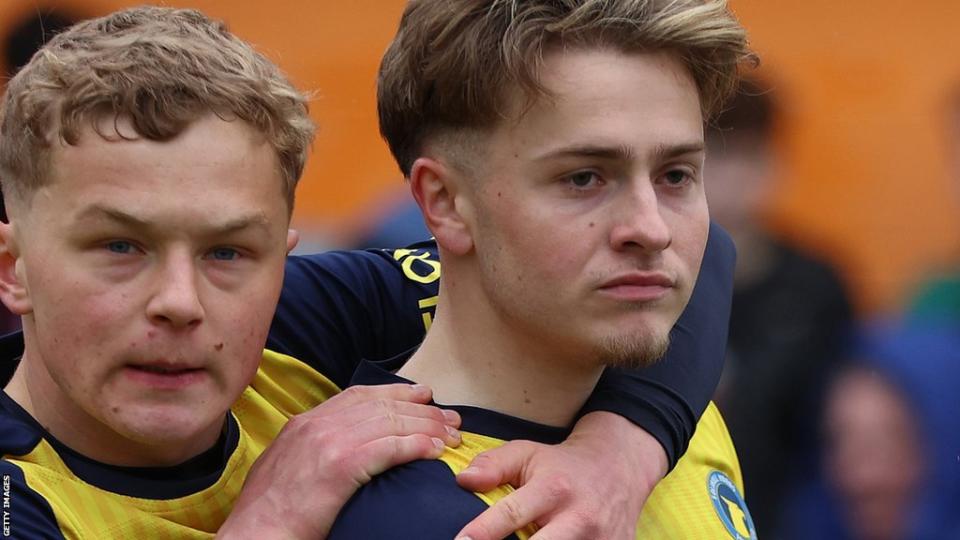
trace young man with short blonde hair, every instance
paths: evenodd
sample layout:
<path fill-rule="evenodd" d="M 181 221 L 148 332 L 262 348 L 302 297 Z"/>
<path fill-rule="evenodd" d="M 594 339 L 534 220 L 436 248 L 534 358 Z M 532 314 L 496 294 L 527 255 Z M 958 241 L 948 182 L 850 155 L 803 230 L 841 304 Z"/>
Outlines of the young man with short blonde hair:
<path fill-rule="evenodd" d="M 444 271 L 435 320 L 422 346 L 393 374 L 394 365 L 363 364 L 353 381 L 362 384 L 414 381 L 430 385 L 439 403 L 460 405 L 464 443 L 435 460 L 419 461 L 390 470 L 359 490 L 338 517 L 330 538 L 449 538 L 488 505 L 509 494 L 509 489 L 473 494 L 458 489 L 453 477 L 478 453 L 517 438 L 551 443 L 564 438 L 606 367 L 648 367 L 668 350 L 670 332 L 693 293 L 710 229 L 704 189 L 704 124 L 735 87 L 740 63 L 751 58 L 743 30 L 721 1 L 678 0 L 480 1 L 411 0 L 381 65 L 378 93 L 381 128 L 437 242 Z M 741 494 L 742 483 L 734 449 L 717 409 L 711 404 L 703 416 L 686 454 L 653 492 L 636 528 L 637 538 L 754 539 L 755 532 Z M 563 524 L 551 522 L 541 531 L 520 527 L 513 538 L 560 532 Z M 468 538 L 478 529 L 467 526 L 456 538 Z"/>

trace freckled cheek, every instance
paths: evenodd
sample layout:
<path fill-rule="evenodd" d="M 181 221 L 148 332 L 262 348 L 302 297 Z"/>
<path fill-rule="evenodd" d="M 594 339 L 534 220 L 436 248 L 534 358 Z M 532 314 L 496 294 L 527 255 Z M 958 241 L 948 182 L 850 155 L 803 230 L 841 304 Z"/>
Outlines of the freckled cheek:
<path fill-rule="evenodd" d="M 101 345 L 114 339 L 118 335 L 123 335 L 124 329 L 137 319 L 128 301 L 118 295 L 81 295 L 74 291 L 65 291 L 61 294 L 56 294 L 35 303 L 33 317 L 39 331 L 48 336 L 55 335 L 61 341 L 65 341 L 76 347 Z"/>
<path fill-rule="evenodd" d="M 226 327 L 220 328 L 217 340 L 211 345 L 215 352 L 220 353 L 224 351 L 236 351 L 236 354 L 245 354 L 249 351 L 255 351 L 259 354 L 264 346 L 269 328 L 270 320 L 266 315 L 273 314 L 272 310 L 259 312 L 247 312 L 246 318 L 242 315 L 230 319 Z"/>

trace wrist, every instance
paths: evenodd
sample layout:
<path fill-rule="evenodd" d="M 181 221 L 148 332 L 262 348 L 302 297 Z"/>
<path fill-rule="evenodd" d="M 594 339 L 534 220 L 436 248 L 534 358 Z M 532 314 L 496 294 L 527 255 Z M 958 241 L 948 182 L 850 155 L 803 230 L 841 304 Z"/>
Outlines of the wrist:
<path fill-rule="evenodd" d="M 251 538 L 262 540 L 291 540 L 325 538 L 326 530 L 313 528 L 314 522 L 309 524 L 297 513 L 283 512 L 277 504 L 270 504 L 270 496 L 261 496 L 249 504 L 240 501 L 231 512 L 227 519 L 220 527 L 215 538 L 219 540 L 245 540 Z M 333 518 L 327 519 L 315 519 L 316 522 L 331 523 Z M 288 510 L 292 507 L 288 505 Z"/>
<path fill-rule="evenodd" d="M 626 419 L 613 413 L 601 411 L 596 411 L 584 415 L 577 423 L 571 437 L 594 444 L 604 460 L 622 469 L 623 473 L 641 481 L 643 490 L 648 494 L 653 488 L 669 471 L 669 464 L 666 451 L 659 441 L 645 430 Z"/>
<path fill-rule="evenodd" d="M 296 538 L 294 534 L 272 517 L 264 515 L 253 516 L 248 514 L 244 515 L 232 513 L 220 528 L 215 538 L 219 540 L 238 540 L 255 537 L 261 540 L 292 540 Z"/>

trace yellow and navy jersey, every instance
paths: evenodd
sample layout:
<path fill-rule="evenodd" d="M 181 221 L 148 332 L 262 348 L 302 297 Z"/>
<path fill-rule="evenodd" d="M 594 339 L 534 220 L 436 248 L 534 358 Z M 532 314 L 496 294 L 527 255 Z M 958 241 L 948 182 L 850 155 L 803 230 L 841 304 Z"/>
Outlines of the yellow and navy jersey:
<path fill-rule="evenodd" d="M 51 436 L 25 411 L 5 393 L 0 392 L 0 438 L 3 518 L 0 537 L 27 539 L 74 539 L 147 538 L 161 540 L 183 540 L 212 538 L 229 513 L 254 462 L 291 416 L 308 410 L 339 391 L 333 383 L 305 364 L 285 355 L 265 351 L 261 365 L 253 381 L 234 404 L 226 417 L 224 433 L 215 447 L 183 464 L 173 467 L 144 468 L 111 466 L 91 460 L 74 452 Z"/>
<path fill-rule="evenodd" d="M 562 441 L 569 433 L 566 429 L 541 425 L 492 411 L 471 407 L 442 405 L 459 411 L 462 417 L 463 442 L 460 447 L 446 450 L 439 459 L 418 461 L 387 471 L 360 489 L 341 511 L 328 538 L 334 540 L 365 538 L 384 540 L 449 540 L 478 514 L 511 491 L 509 485 L 486 493 L 470 493 L 456 485 L 455 474 L 464 469 L 477 454 L 499 446 L 508 440 L 523 439 L 552 444 Z M 756 532 L 742 495 L 742 477 L 734 448 L 717 407 L 711 403 L 700 420 L 688 450 L 675 467 L 656 487 L 648 500 L 638 523 L 637 539 L 720 540 L 756 540 Z M 388 384 L 405 380 L 372 363 L 363 363 L 352 382 L 358 384 Z M 511 538 L 525 540 L 536 531 L 528 528 L 517 532 Z"/>

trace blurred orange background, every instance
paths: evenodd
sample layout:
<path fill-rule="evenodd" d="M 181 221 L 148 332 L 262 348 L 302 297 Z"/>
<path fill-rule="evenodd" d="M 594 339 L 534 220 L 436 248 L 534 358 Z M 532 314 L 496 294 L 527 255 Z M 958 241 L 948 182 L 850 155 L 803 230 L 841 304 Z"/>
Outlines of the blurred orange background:
<path fill-rule="evenodd" d="M 898 309 L 920 279 L 960 253 L 960 179 L 950 179 L 943 113 L 944 100 L 950 88 L 960 83 L 960 1 L 848 0 L 731 0 L 732 7 L 749 31 L 753 45 L 762 57 L 761 75 L 775 84 L 775 96 L 784 115 L 777 140 L 782 172 L 770 211 L 770 224 L 800 244 L 835 261 L 848 281 L 860 308 L 865 314 Z M 394 33 L 404 0 L 277 0 L 273 2 L 233 0 L 194 0 L 186 2 L 172 1 L 164 5 L 194 7 L 227 21 L 233 30 L 280 64 L 300 88 L 316 92 L 311 111 L 321 127 L 310 163 L 299 190 L 295 222 L 299 229 L 336 241 L 346 239 L 369 217 L 365 210 L 388 191 L 402 189 L 402 181 L 377 131 L 375 108 L 375 76 L 379 58 Z M 119 0 L 4 0 L 0 5 L 0 32 L 32 12 L 57 9 L 77 17 L 95 16 L 137 3 Z"/>

